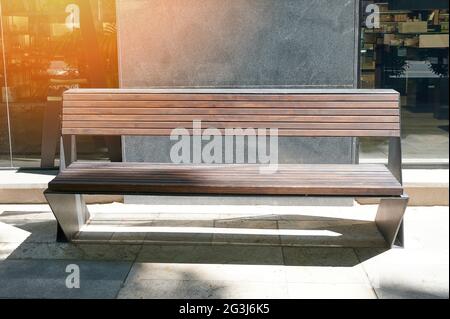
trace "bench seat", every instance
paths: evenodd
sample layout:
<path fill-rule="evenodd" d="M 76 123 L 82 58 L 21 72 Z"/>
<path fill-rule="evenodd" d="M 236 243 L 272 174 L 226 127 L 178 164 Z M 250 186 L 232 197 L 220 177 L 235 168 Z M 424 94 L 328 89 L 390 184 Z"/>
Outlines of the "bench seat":
<path fill-rule="evenodd" d="M 49 183 L 49 190 L 53 192 L 93 194 L 198 194 L 263 195 L 295 195 L 306 196 L 311 195 L 334 196 L 398 196 L 403 194 L 403 187 L 399 182 L 384 165 L 370 164 L 353 165 L 349 164 L 316 164 L 312 165 L 304 164 L 280 165 L 274 174 L 261 174 L 260 167 L 268 167 L 252 164 L 208 165 L 187 165 L 136 163 L 95 163 L 77 162 L 72 164 L 60 173 L 54 180 Z"/>

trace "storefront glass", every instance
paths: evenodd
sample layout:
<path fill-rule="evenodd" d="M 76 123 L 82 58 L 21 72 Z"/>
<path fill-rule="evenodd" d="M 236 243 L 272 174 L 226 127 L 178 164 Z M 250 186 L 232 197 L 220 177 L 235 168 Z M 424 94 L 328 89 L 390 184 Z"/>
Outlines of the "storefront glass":
<path fill-rule="evenodd" d="M 0 166 L 8 165 L 9 149 L 5 131 L 6 92 L 8 92 L 8 102 L 12 147 L 12 165 L 16 167 L 51 167 L 58 164 L 58 160 L 53 160 L 58 149 L 58 132 L 62 93 L 68 88 L 83 87 L 118 87 L 117 39 L 115 17 L 115 1 L 105 0 L 1 0 L 2 26 L 4 37 L 5 62 L 2 66 L 2 73 L 8 76 L 8 89 L 2 76 L 2 106 L 0 116 L 2 135 L 0 142 Z M 98 159 L 107 157 L 104 139 L 91 137 L 76 141 L 80 158 Z"/>
<path fill-rule="evenodd" d="M 51 167 L 58 164 L 57 120 L 59 116 L 62 91 L 72 87 L 118 87 L 118 64 L 115 1 L 109 0 L 0 0 L 2 15 L 2 27 L 0 51 L 0 167 Z M 423 163 L 448 164 L 449 141 L 448 98 L 448 57 L 449 53 L 448 30 L 449 18 L 448 1 L 436 0 L 393 0 L 384 2 L 362 1 L 361 28 L 361 88 L 392 88 L 398 90 L 402 97 L 402 114 L 403 150 L 405 163 Z M 105 159 L 109 156 L 104 138 L 89 137 L 78 140 L 78 153 L 81 159 Z M 361 140 L 360 161 L 385 160 L 387 153 L 387 142 L 383 140 Z"/>
<path fill-rule="evenodd" d="M 4 67 L 3 50 L 3 39 L 1 31 L 0 34 L 0 85 L 2 89 L 0 92 L 0 168 L 12 166 L 12 160 L 10 150 L 10 133 L 8 120 L 9 118 L 8 114 L 9 112 L 8 105 L 6 102 L 6 94 L 4 94 L 5 82 L 6 75 Z"/>
<path fill-rule="evenodd" d="M 449 22 L 448 1 L 431 0 L 427 1 L 397 0 L 380 3 L 373 1 L 364 1 L 362 6 L 361 59 L 361 88 L 393 88 L 401 93 L 403 158 L 405 164 L 425 164 L 448 165 L 449 149 L 449 94 L 448 90 L 449 40 L 448 34 Z M 385 159 L 387 154 L 387 141 L 368 141 L 361 139 L 360 161 L 369 161 Z"/>

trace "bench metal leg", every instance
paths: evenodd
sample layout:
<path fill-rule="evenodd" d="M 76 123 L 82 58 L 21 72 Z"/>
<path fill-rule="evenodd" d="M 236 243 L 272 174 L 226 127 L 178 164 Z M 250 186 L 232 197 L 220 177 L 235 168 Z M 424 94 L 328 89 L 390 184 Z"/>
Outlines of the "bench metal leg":
<path fill-rule="evenodd" d="M 391 247 L 396 243 L 403 247 L 403 226 L 402 228 L 403 217 L 409 200 L 408 196 L 404 195 L 397 198 L 385 198 L 381 199 L 377 214 L 375 220 L 377 227 L 381 233 L 384 237 L 389 247 Z"/>
<path fill-rule="evenodd" d="M 399 230 L 396 240 L 394 244 L 397 246 L 402 247 L 404 247 L 404 220 L 402 220 Z"/>
<path fill-rule="evenodd" d="M 60 243 L 65 243 L 69 242 L 69 241 L 64 233 L 64 231 L 58 221 L 57 223 L 57 228 L 56 241 Z"/>
<path fill-rule="evenodd" d="M 78 194 L 64 194 L 45 192 L 45 196 L 58 222 L 58 226 L 57 241 L 70 241 L 80 230 L 82 226 L 86 224 L 90 217 L 87 207 L 82 196 Z"/>

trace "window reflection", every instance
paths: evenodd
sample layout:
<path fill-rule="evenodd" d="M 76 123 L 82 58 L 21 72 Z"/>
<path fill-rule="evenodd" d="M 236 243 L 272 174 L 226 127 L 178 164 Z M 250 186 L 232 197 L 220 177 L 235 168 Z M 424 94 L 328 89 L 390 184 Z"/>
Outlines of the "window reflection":
<path fill-rule="evenodd" d="M 361 87 L 366 88 L 392 88 L 401 93 L 402 113 L 402 138 L 404 163 L 429 163 L 448 164 L 449 140 L 449 103 L 448 96 L 449 37 L 449 16 L 448 3 L 441 1 L 437 8 L 437 1 L 398 1 L 391 0 L 382 2 L 374 1 L 363 1 L 362 7 L 361 36 Z M 386 140 L 361 140 L 361 159 L 369 161 L 386 157 L 387 147 Z M 374 15 L 374 6 L 379 15 L 374 20 L 366 19 L 370 14 Z"/>
<path fill-rule="evenodd" d="M 1 15 L 0 18 L 0 61 L 0 119 L 0 168 L 13 166 L 12 162 L 11 149 L 10 136 L 9 113 L 9 103 L 7 103 L 9 95 L 6 94 L 7 87 L 6 82 L 7 75 L 5 71 L 4 63 L 6 59 L 4 52 L 4 37 L 3 20 Z M 1 10 L 1 2 L 0 4 L 0 12 Z"/>
<path fill-rule="evenodd" d="M 6 61 L 6 70 L 8 77 L 11 129 L 12 133 L 12 147 L 14 151 L 14 166 L 25 167 L 40 167 L 42 158 L 42 167 L 51 167 L 54 163 L 53 159 L 57 150 L 59 120 L 62 93 L 69 88 L 86 87 L 118 87 L 116 24 L 115 19 L 115 1 L 102 0 L 1 0 L 4 25 Z M 87 137 L 79 140 L 77 145 L 80 156 L 92 159 L 107 157 L 104 139 Z M 3 84 L 2 96 L 6 95 Z M 2 157 L 4 153 L 2 140 Z"/>

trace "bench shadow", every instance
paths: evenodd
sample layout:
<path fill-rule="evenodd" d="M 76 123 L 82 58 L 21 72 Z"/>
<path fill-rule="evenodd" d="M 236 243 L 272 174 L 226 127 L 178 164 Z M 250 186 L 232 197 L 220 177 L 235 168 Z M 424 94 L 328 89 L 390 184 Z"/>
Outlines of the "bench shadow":
<path fill-rule="evenodd" d="M 9 254 L 7 259 L 68 259 L 118 261 L 128 260 L 146 263 L 182 263 L 311 266 L 322 266 L 351 267 L 386 251 L 384 240 L 372 221 L 348 220 L 334 218 L 302 215 L 267 215 L 209 220 L 179 220 L 169 219 L 161 220 L 135 219 L 124 222 L 118 219 L 94 219 L 80 235 L 74 243 L 56 243 L 56 220 L 21 219 L 20 212 L 4 212 L 0 221 L 12 227 L 11 237 L 20 233 L 19 244 Z M 355 255 L 354 248 L 364 248 L 366 252 L 363 260 Z M 101 232 L 88 229 L 93 226 L 106 226 Z M 25 212 L 22 217 L 27 216 L 31 212 Z M 112 231 L 106 231 L 110 226 Z"/>
<path fill-rule="evenodd" d="M 22 167 L 23 168 L 18 168 L 17 171 L 19 173 L 25 173 L 30 174 L 41 175 L 56 176 L 58 173 L 58 169 L 56 168 L 42 168 L 38 169 L 34 168 L 30 168 Z"/>

